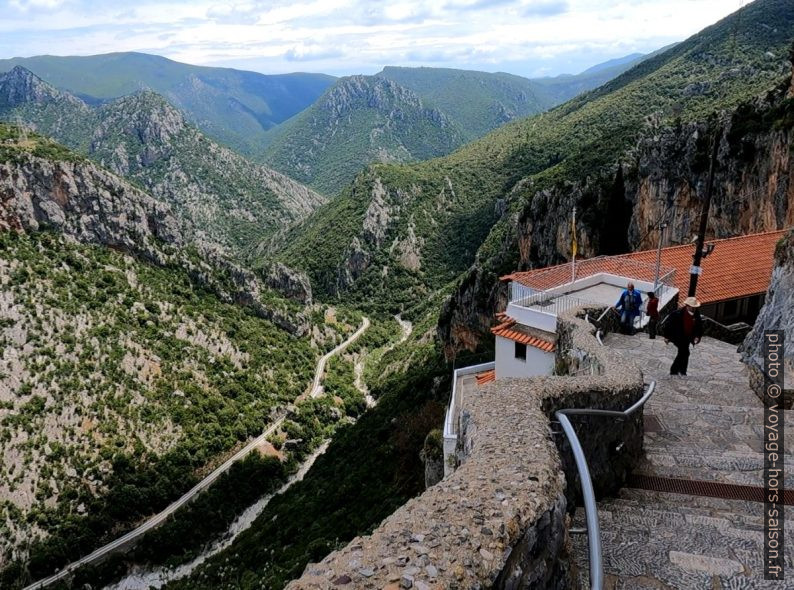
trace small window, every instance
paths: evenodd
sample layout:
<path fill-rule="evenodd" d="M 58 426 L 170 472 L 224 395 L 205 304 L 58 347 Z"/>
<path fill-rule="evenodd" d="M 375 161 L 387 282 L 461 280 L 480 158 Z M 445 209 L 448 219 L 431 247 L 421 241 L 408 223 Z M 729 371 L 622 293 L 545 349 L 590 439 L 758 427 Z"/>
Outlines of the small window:
<path fill-rule="evenodd" d="M 526 360 L 526 356 L 527 350 L 526 344 L 515 342 L 515 358 L 517 359 Z"/>

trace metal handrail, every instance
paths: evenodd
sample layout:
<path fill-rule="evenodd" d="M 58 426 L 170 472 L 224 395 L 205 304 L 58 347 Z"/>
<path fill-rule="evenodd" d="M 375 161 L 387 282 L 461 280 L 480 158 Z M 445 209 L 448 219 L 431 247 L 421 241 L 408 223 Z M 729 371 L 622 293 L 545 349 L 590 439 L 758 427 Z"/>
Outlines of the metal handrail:
<path fill-rule="evenodd" d="M 656 381 L 651 381 L 644 395 L 627 410 L 621 411 L 594 409 L 568 409 L 555 412 L 555 417 L 559 422 L 570 444 L 580 478 L 584 504 L 587 527 L 589 556 L 590 586 L 591 590 L 603 590 L 603 574 L 602 551 L 600 539 L 600 529 L 593 486 L 583 449 L 568 416 L 575 415 L 588 415 L 624 418 L 629 417 L 644 405 L 653 393 L 656 385 Z"/>

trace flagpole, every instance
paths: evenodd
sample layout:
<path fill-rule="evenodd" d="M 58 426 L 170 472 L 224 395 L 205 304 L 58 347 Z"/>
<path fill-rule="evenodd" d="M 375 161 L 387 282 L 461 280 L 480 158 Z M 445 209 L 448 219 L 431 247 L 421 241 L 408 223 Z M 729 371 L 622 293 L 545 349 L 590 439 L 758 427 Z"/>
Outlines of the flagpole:
<path fill-rule="evenodd" d="M 573 208 L 572 229 L 572 256 L 571 279 L 572 284 L 575 280 L 575 266 L 577 246 L 578 246 L 576 239 L 576 209 L 575 204 Z"/>

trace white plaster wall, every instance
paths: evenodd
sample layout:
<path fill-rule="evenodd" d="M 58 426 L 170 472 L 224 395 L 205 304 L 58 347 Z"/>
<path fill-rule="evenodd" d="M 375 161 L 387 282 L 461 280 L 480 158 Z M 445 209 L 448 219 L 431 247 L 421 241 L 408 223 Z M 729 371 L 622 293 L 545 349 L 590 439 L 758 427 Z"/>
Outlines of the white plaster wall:
<path fill-rule="evenodd" d="M 527 350 L 526 361 L 515 358 L 515 342 L 506 338 L 496 336 L 495 351 L 496 375 L 497 379 L 543 375 L 552 375 L 555 364 L 555 357 L 554 353 L 545 352 L 528 345 Z"/>

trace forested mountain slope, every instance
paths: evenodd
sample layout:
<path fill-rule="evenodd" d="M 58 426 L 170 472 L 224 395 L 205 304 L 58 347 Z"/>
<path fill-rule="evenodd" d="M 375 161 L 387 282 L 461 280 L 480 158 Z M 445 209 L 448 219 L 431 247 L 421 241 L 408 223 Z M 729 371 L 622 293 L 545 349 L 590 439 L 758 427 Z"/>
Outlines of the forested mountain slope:
<path fill-rule="evenodd" d="M 619 74 L 641 59 L 637 57 L 591 73 L 536 81 L 509 74 L 438 68 L 387 67 L 374 76 L 355 76 L 340 79 L 317 102 L 295 117 L 270 132 L 271 142 L 263 159 L 277 169 L 329 195 L 334 195 L 368 164 L 375 162 L 412 162 L 446 154 L 463 145 L 510 121 L 546 110 Z"/>
<path fill-rule="evenodd" d="M 463 143 L 463 135 L 459 127 L 439 110 L 429 107 L 412 91 L 384 78 L 369 76 L 351 76 L 339 80 L 311 106 L 273 131 L 273 138 L 263 158 L 268 164 L 328 195 L 333 195 L 370 162 L 406 162 L 426 159 L 450 152 Z"/>
<path fill-rule="evenodd" d="M 192 246 L 170 208 L 56 143 L 31 133 L 20 140 L 20 131 L 0 124 L 0 496 L 0 523 L 4 532 L 0 546 L 0 586 L 19 587 L 96 548 L 99 543 L 174 499 L 195 483 L 201 470 L 247 438 L 261 433 L 265 426 L 310 384 L 316 359 L 354 329 L 355 320 L 289 300 L 264 286 L 253 274 L 231 263 L 214 251 Z M 309 409 L 291 418 L 299 432 L 306 426 L 304 450 L 313 444 L 313 428 L 324 428 Z"/>

